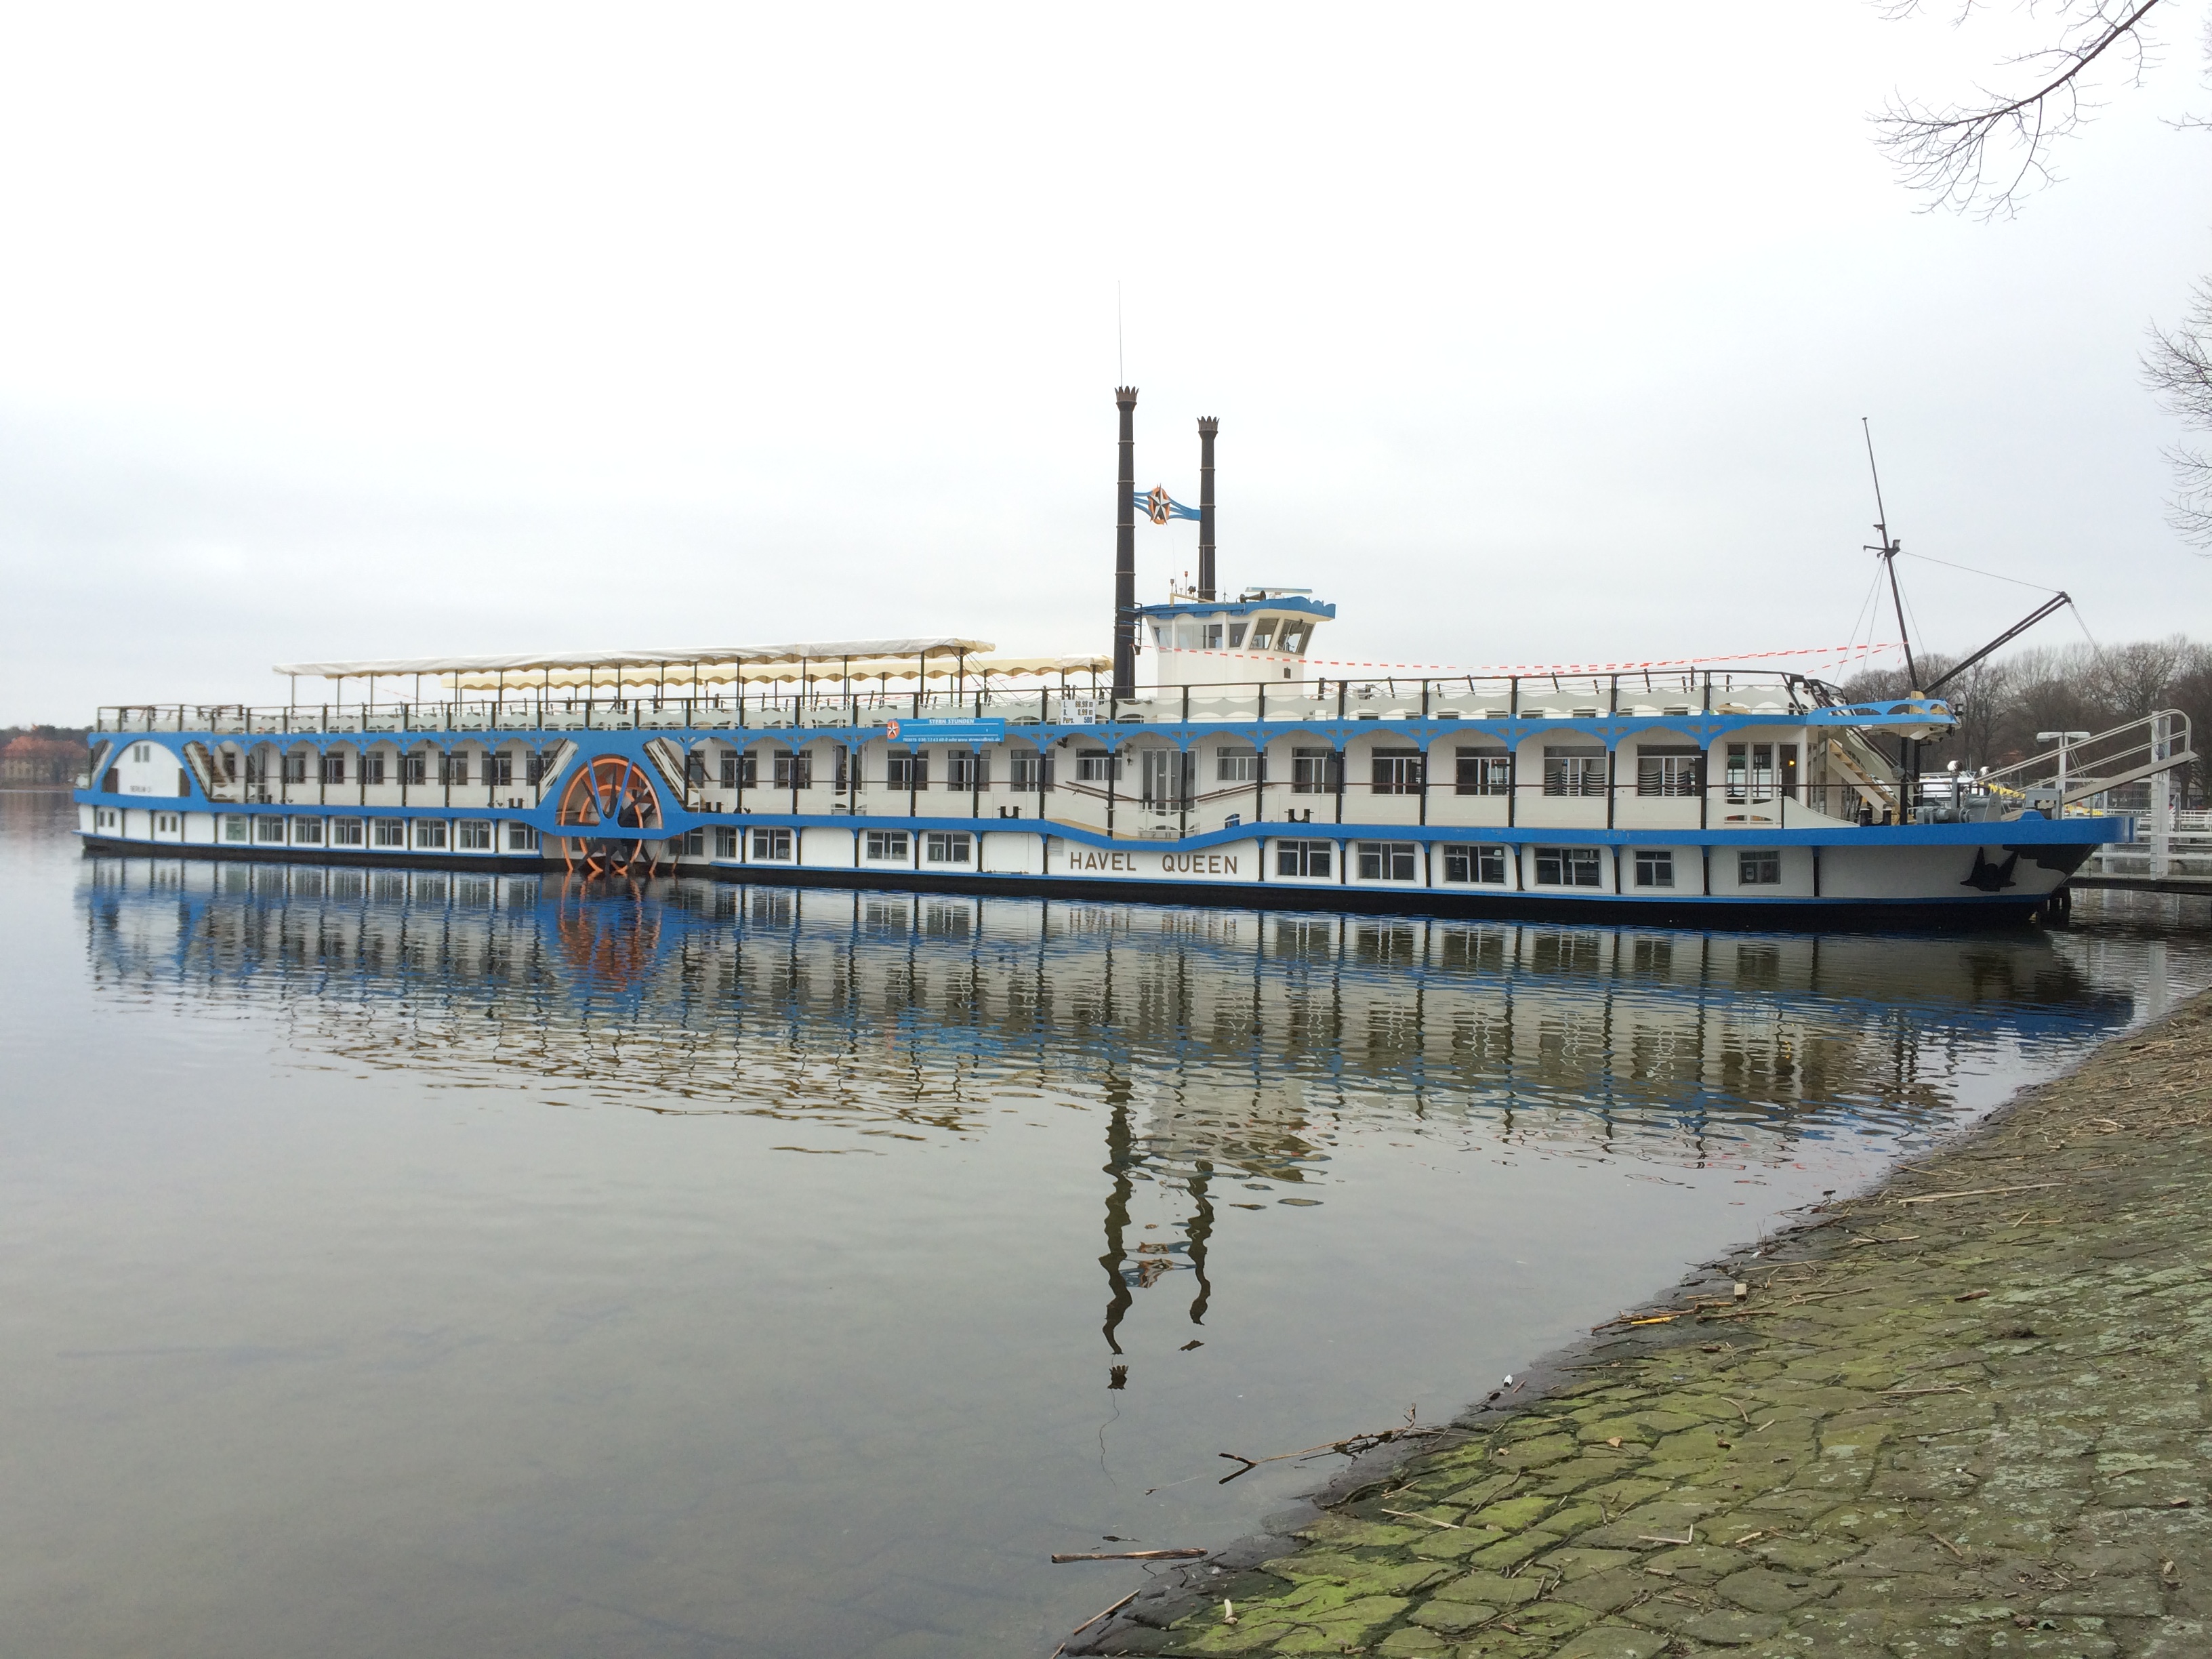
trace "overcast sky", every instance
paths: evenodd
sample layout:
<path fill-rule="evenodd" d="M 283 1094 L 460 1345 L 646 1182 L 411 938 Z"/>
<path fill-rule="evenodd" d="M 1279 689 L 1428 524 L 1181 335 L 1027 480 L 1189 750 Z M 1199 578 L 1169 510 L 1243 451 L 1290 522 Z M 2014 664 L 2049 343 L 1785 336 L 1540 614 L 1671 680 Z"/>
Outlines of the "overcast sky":
<path fill-rule="evenodd" d="M 2138 385 L 2137 351 L 2212 264 L 2212 135 L 2168 125 L 2203 104 L 2198 8 L 2169 22 L 2166 64 L 2061 153 L 2068 181 L 1996 226 L 1922 212 L 1871 145 L 1867 116 L 1893 88 L 1941 98 L 1987 77 L 2011 23 L 1887 22 L 1859 0 L 1692 6 L 561 8 L 13 7 L 0 32 L 0 560 L 5 621 L 0 720 L 82 720 L 101 702 L 283 698 L 275 660 L 963 632 L 1022 653 L 1105 648 L 1110 623 L 1115 379 L 1138 385 L 1138 480 L 1196 500 L 1195 416 L 1218 415 L 1223 580 L 1309 586 L 1341 608 L 1316 655 L 1468 665 L 1741 653 L 1847 640 L 1873 574 L 1861 415 L 1873 417 L 1893 525 L 1910 550 L 2071 590 L 2100 639 L 2204 632 L 2211 568 L 2165 528 L 2162 449 L 2179 434 Z M 1906 565 L 1919 619 L 1936 647 L 1974 644 L 2034 603 L 2028 590 Z M 1139 527 L 1141 598 L 1195 563 L 1194 526 Z"/>

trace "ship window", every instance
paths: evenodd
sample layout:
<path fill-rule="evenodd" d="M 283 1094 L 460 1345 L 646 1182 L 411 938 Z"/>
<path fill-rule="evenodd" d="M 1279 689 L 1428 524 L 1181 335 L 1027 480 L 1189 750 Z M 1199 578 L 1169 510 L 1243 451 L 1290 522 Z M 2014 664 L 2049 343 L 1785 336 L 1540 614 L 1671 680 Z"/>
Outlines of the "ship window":
<path fill-rule="evenodd" d="M 323 823 L 319 819 L 303 817 L 293 820 L 291 838 L 294 844 L 315 846 L 324 844 Z"/>
<path fill-rule="evenodd" d="M 543 780 L 545 766 L 545 758 L 542 752 L 533 750 L 527 753 L 526 759 L 526 781 L 529 785 L 536 786 Z"/>
<path fill-rule="evenodd" d="M 303 752 L 288 753 L 283 757 L 283 781 L 288 784 L 304 783 L 307 780 L 307 756 Z"/>
<path fill-rule="evenodd" d="M 346 761 L 343 752 L 332 752 L 323 755 L 321 764 L 321 779 L 325 783 L 343 784 L 346 780 Z"/>
<path fill-rule="evenodd" d="M 1774 747 L 1772 744 L 1729 744 L 1727 752 L 1727 793 L 1729 800 L 1734 803 L 1771 800 L 1774 789 Z"/>
<path fill-rule="evenodd" d="M 402 784 L 410 786 L 422 786 L 427 781 L 427 756 L 423 752 L 416 751 L 402 756 Z"/>
<path fill-rule="evenodd" d="M 1257 749 L 1243 747 L 1225 747 L 1217 751 L 1217 782 L 1257 782 L 1261 778 L 1261 759 Z"/>
<path fill-rule="evenodd" d="M 707 781 L 706 757 L 703 753 L 694 751 L 685 755 L 684 771 L 684 782 L 690 787 L 703 787 Z"/>
<path fill-rule="evenodd" d="M 1510 793 L 1512 766 L 1510 756 L 1504 752 L 1462 747 L 1456 750 L 1455 793 L 1462 795 L 1503 795 Z"/>
<path fill-rule="evenodd" d="M 1263 617 L 1254 625 L 1251 641 L 1252 649 L 1263 650 L 1269 648 L 1277 621 L 1271 617 Z"/>
<path fill-rule="evenodd" d="M 918 790 L 928 787 L 927 750 L 891 750 L 888 757 L 888 787 L 895 790 Z"/>
<path fill-rule="evenodd" d="M 507 846 L 510 852 L 530 852 L 538 850 L 538 832 L 532 825 L 511 821 L 507 827 Z"/>
<path fill-rule="evenodd" d="M 485 781 L 487 785 L 500 787 L 512 787 L 514 775 L 514 757 L 510 752 L 489 752 L 485 758 Z"/>
<path fill-rule="evenodd" d="M 1672 851 L 1663 849 L 1638 849 L 1635 854 L 1634 883 L 1639 888 L 1672 888 L 1675 885 Z"/>
<path fill-rule="evenodd" d="M 405 820 L 374 820 L 373 843 L 378 848 L 399 848 L 405 844 Z"/>
<path fill-rule="evenodd" d="M 1342 758 L 1334 749 L 1314 747 L 1297 747 L 1293 750 L 1292 793 L 1299 794 L 1334 793 L 1342 779 Z"/>
<path fill-rule="evenodd" d="M 1228 625 L 1228 648 L 1234 650 L 1243 646 L 1249 624 L 1238 623 Z"/>
<path fill-rule="evenodd" d="M 1325 841 L 1285 841 L 1277 842 L 1277 874 L 1283 876 L 1312 878 L 1328 878 L 1332 873 L 1332 842 Z"/>
<path fill-rule="evenodd" d="M 1018 750 L 1011 757 L 1012 787 L 1015 793 L 1040 793 L 1051 787 L 1050 755 Z"/>
<path fill-rule="evenodd" d="M 773 781 L 775 788 L 811 789 L 811 755 L 805 751 L 781 750 L 773 757 Z"/>
<path fill-rule="evenodd" d="M 675 857 L 693 857 L 703 855 L 704 848 L 704 830 L 695 828 L 676 837 L 673 843 Z"/>
<path fill-rule="evenodd" d="M 1079 781 L 1099 782 L 1111 781 L 1119 775 L 1115 757 L 1104 750 L 1082 750 L 1078 754 L 1078 778 Z"/>
<path fill-rule="evenodd" d="M 415 820 L 414 831 L 414 844 L 418 849 L 443 849 L 447 844 L 447 825 L 442 820 L 428 819 Z"/>
<path fill-rule="evenodd" d="M 1415 843 L 1376 842 L 1362 842 L 1358 844 L 1358 876 L 1361 879 L 1409 882 L 1418 880 L 1418 848 Z"/>
<path fill-rule="evenodd" d="M 1443 849 L 1445 883 L 1477 883 L 1502 884 L 1507 880 L 1506 848 L 1494 845 L 1446 845 Z"/>
<path fill-rule="evenodd" d="M 793 856 L 793 834 L 789 829 L 757 829 L 751 832 L 750 856 L 753 860 L 769 861 L 790 861 Z"/>
<path fill-rule="evenodd" d="M 461 821 L 456 827 L 456 845 L 460 850 L 489 851 L 493 846 L 491 823 L 488 821 Z"/>
<path fill-rule="evenodd" d="M 1544 793 L 1548 796 L 1594 796 L 1604 793 L 1607 756 L 1605 750 L 1553 745 L 1546 745 Z"/>
<path fill-rule="evenodd" d="M 738 856 L 737 829 L 728 826 L 716 826 L 714 831 L 715 859 L 732 860 Z"/>
<path fill-rule="evenodd" d="M 969 864 L 971 860 L 972 836 L 963 832 L 928 832 L 925 838 L 924 858 L 927 862 L 935 864 Z"/>
<path fill-rule="evenodd" d="M 466 785 L 470 781 L 470 756 L 465 752 L 449 753 L 442 757 L 441 776 L 442 783 Z"/>
<path fill-rule="evenodd" d="M 255 839 L 256 842 L 269 843 L 283 842 L 284 837 L 283 819 L 270 816 L 257 816 L 254 820 Z"/>
<path fill-rule="evenodd" d="M 365 785 L 382 785 L 386 780 L 386 757 L 380 752 L 363 753 L 361 758 L 361 782 Z"/>
<path fill-rule="evenodd" d="M 866 832 L 865 855 L 869 860 L 907 862 L 909 857 L 909 837 L 906 831 L 871 830 Z"/>
<path fill-rule="evenodd" d="M 1298 621 L 1285 622 L 1277 648 L 1287 653 L 1303 653 L 1310 636 L 1308 624 Z"/>
<path fill-rule="evenodd" d="M 719 773 L 720 786 L 726 788 L 753 787 L 757 785 L 757 757 L 750 751 L 740 753 L 735 750 L 726 750 L 720 755 Z"/>
<path fill-rule="evenodd" d="M 1780 857 L 1778 850 L 1742 851 L 1739 855 L 1738 885 L 1765 885 L 1778 884 L 1781 882 Z"/>
<path fill-rule="evenodd" d="M 1697 793 L 1703 752 L 1693 746 L 1642 745 L 1638 748 L 1638 795 L 1644 797 L 1691 797 Z"/>
<path fill-rule="evenodd" d="M 1422 792 L 1424 782 L 1423 757 L 1417 750 L 1376 750 L 1372 752 L 1372 793 L 1378 794 L 1416 794 Z"/>
<path fill-rule="evenodd" d="M 225 816 L 223 822 L 224 840 L 232 842 L 246 842 L 248 839 L 248 819 L 243 816 Z"/>
<path fill-rule="evenodd" d="M 948 785 L 952 789 L 972 791 L 989 787 L 989 758 L 987 753 L 978 750 L 951 750 L 947 753 Z"/>
<path fill-rule="evenodd" d="M 1597 888 L 1602 886 L 1599 850 L 1593 848 L 1538 848 L 1534 854 L 1534 881 L 1536 885 Z"/>

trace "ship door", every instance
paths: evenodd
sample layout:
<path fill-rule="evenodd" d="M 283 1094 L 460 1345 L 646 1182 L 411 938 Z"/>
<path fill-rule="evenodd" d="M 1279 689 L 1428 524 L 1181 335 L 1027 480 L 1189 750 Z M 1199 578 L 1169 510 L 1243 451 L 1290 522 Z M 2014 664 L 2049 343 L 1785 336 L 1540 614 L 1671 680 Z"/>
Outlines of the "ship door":
<path fill-rule="evenodd" d="M 1172 810 L 1182 799 L 1181 781 L 1182 752 L 1172 749 L 1149 749 L 1142 750 L 1141 796 L 1145 805 L 1160 810 Z"/>

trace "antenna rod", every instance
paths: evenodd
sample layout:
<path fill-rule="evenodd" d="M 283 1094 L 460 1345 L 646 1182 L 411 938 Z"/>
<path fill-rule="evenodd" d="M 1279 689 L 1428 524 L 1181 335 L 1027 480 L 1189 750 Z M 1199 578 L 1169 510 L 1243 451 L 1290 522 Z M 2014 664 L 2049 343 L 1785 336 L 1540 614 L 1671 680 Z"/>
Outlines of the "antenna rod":
<path fill-rule="evenodd" d="M 1917 693 L 1919 689 L 1919 678 L 1906 623 L 1894 562 L 1902 543 L 1889 534 L 1868 418 L 1863 416 L 1863 428 L 1877 504 L 1878 519 L 1875 526 L 1881 544 L 1875 549 L 1885 563 L 1897 623 L 1907 665 L 1909 689 Z"/>

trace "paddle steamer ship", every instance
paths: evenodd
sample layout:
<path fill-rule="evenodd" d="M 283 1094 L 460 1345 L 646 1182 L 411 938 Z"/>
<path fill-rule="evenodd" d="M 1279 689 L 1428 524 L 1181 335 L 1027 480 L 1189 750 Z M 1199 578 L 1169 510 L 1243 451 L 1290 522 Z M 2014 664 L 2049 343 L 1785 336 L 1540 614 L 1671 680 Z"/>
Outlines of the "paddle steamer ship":
<path fill-rule="evenodd" d="M 2065 816 L 2067 793 L 1920 787 L 1911 748 L 1957 724 L 1940 696 L 1851 704 L 1819 680 L 1786 671 L 1720 665 L 1472 673 L 1351 672 L 1313 648 L 1336 608 L 1297 588 L 1216 589 L 1212 420 L 1201 421 L 1200 507 L 1136 492 L 1132 476 L 1133 389 L 1122 389 L 1113 654 L 1009 658 L 982 640 L 947 636 L 277 665 L 294 691 L 283 707 L 143 705 L 102 708 L 78 803 L 84 842 L 100 851 L 511 870 L 542 866 L 588 878 L 686 872 L 763 882 L 1040 892 L 1332 908 L 1581 915 L 1630 911 L 1652 921 L 2017 921 L 2047 902 L 2097 846 L 2129 836 L 2124 817 Z M 1159 604 L 1135 600 L 1133 532 L 1139 514 L 1200 521 L 1199 580 Z M 300 681 L 318 677 L 327 700 L 301 702 Z"/>

